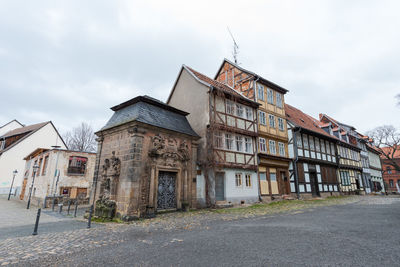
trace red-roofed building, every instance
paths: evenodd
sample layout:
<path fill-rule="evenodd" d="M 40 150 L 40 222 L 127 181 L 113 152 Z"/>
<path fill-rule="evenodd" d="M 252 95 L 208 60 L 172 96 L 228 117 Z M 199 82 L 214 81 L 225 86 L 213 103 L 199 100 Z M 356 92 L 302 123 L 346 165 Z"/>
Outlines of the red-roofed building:
<path fill-rule="evenodd" d="M 259 104 L 227 85 L 212 79 L 201 73 L 187 66 L 183 65 L 167 101 L 170 106 L 189 112 L 188 119 L 193 129 L 200 137 L 197 157 L 198 161 L 196 184 L 198 206 L 207 206 L 216 204 L 241 203 L 255 202 L 259 200 L 259 196 L 257 172 L 257 153 L 256 140 L 258 136 L 257 125 L 257 109 Z"/>
<path fill-rule="evenodd" d="M 400 171 L 393 166 L 393 161 L 399 165 L 400 165 L 400 148 L 395 150 L 393 148 L 389 147 L 385 147 L 378 149 L 379 150 L 381 149 L 383 152 L 393 158 L 393 160 L 387 158 L 382 152 L 381 157 L 383 173 L 384 174 L 382 174 L 387 192 L 390 193 L 399 193 L 400 195 Z"/>
<path fill-rule="evenodd" d="M 332 123 L 323 123 L 304 113 L 300 110 L 290 105 L 285 104 L 285 112 L 288 125 L 289 147 L 289 155 L 293 160 L 289 167 L 291 188 L 292 192 L 297 192 L 299 196 L 303 198 L 312 197 L 338 195 L 340 194 L 340 188 L 337 176 L 338 165 L 335 145 L 340 140 L 322 129 L 325 127 L 330 127 Z"/>

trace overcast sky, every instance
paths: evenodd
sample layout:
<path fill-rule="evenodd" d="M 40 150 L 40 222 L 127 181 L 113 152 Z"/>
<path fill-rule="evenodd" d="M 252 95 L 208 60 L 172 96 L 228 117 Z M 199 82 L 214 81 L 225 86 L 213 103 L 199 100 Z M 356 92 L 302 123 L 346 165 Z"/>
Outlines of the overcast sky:
<path fill-rule="evenodd" d="M 1 100 L 0 125 L 15 118 L 25 125 L 51 120 L 62 133 L 86 120 L 96 130 L 100 129 L 112 115 L 111 107 L 138 95 L 147 94 L 165 101 L 173 85 L 181 65 L 185 64 L 209 76 L 214 76 L 224 57 L 232 59 L 232 41 L 227 31 L 227 25 L 231 29 L 240 48 L 239 59 L 240 65 L 290 90 L 286 97 L 286 102 L 315 117 L 320 113 L 325 113 L 338 120 L 354 126 L 362 132 L 384 124 L 391 124 L 400 128 L 400 108 L 396 106 L 395 94 L 400 93 L 400 1 L 320 1 L 281 0 L 271 1 L 70 1 L 34 1 L 0 0 L 0 82 Z"/>

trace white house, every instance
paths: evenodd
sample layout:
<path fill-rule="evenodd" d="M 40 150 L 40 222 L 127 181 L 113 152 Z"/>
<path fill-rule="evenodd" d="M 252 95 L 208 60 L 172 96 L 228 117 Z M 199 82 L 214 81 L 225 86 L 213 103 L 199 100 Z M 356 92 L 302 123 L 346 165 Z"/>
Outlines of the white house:
<path fill-rule="evenodd" d="M 13 176 L 13 171 L 17 170 L 18 172 L 15 178 L 13 186 L 16 190 L 20 191 L 24 175 L 25 165 L 24 157 L 39 147 L 44 148 L 50 148 L 55 145 L 60 146 L 60 149 L 67 149 L 67 147 L 51 121 L 25 126 L 14 120 L 0 128 L 0 132 L 3 132 L 0 137 L 0 194 L 6 194 L 9 192 Z M 7 128 L 8 131 L 4 133 Z"/>
<path fill-rule="evenodd" d="M 14 130 L 14 129 L 24 127 L 24 125 L 19 122 L 15 119 L 7 123 L 0 127 L 0 136 L 2 136 L 8 132 Z"/>

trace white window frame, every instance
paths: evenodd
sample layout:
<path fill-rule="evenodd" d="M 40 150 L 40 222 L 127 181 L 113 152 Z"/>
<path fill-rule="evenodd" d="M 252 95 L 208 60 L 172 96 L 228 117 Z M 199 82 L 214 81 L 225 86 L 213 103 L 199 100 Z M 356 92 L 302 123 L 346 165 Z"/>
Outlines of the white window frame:
<path fill-rule="evenodd" d="M 252 122 L 253 118 L 253 109 L 249 107 L 245 107 L 246 118 L 247 120 L 251 120 Z"/>
<path fill-rule="evenodd" d="M 259 146 L 260 152 L 267 152 L 266 139 L 264 138 L 259 137 Z"/>
<path fill-rule="evenodd" d="M 236 187 L 242 187 L 243 183 L 242 182 L 242 173 L 235 173 L 235 183 Z"/>
<path fill-rule="evenodd" d="M 274 104 L 274 97 L 273 90 L 269 88 L 267 88 L 267 102 L 270 104 Z"/>
<path fill-rule="evenodd" d="M 239 117 L 244 118 L 244 109 L 242 105 L 238 104 L 236 104 L 236 115 Z"/>
<path fill-rule="evenodd" d="M 284 131 L 285 130 L 284 126 L 284 122 L 283 118 L 278 117 L 278 127 L 280 131 Z"/>
<path fill-rule="evenodd" d="M 274 128 L 275 128 L 276 124 L 275 126 L 275 116 L 271 114 L 267 114 L 269 115 L 268 117 L 269 123 L 269 127 Z"/>
<path fill-rule="evenodd" d="M 276 93 L 276 106 L 280 108 L 284 107 L 283 106 L 282 94 L 277 92 Z"/>
<path fill-rule="evenodd" d="M 269 154 L 274 155 L 276 155 L 276 142 L 273 140 L 269 140 L 268 146 L 269 148 Z"/>
<path fill-rule="evenodd" d="M 259 111 L 259 116 L 260 124 L 265 125 L 267 124 L 266 119 L 266 113 L 262 111 Z"/>
<path fill-rule="evenodd" d="M 252 187 L 251 174 L 247 173 L 245 175 L 245 184 L 246 188 L 250 188 Z"/>
<path fill-rule="evenodd" d="M 234 142 L 233 144 L 234 140 L 234 136 L 233 138 L 232 134 L 230 134 L 226 133 L 225 136 L 225 149 L 229 150 L 233 150 Z"/>
<path fill-rule="evenodd" d="M 235 105 L 232 101 L 228 100 L 226 102 L 226 113 L 231 115 L 235 115 Z"/>
<path fill-rule="evenodd" d="M 263 101 L 265 100 L 265 96 L 264 87 L 262 84 L 257 84 L 257 93 L 258 99 Z"/>
<path fill-rule="evenodd" d="M 253 147 L 252 138 L 250 137 L 245 137 L 245 152 L 248 153 L 253 153 Z"/>
<path fill-rule="evenodd" d="M 280 157 L 281 156 L 285 156 L 285 144 L 281 142 L 278 142 L 278 148 Z"/>
<path fill-rule="evenodd" d="M 236 151 L 239 152 L 243 152 L 243 137 L 238 135 L 236 135 L 235 138 Z"/>
<path fill-rule="evenodd" d="M 214 135 L 215 141 L 215 147 L 218 148 L 223 149 L 224 147 L 224 140 L 222 132 L 218 131 L 217 132 L 216 131 Z"/>

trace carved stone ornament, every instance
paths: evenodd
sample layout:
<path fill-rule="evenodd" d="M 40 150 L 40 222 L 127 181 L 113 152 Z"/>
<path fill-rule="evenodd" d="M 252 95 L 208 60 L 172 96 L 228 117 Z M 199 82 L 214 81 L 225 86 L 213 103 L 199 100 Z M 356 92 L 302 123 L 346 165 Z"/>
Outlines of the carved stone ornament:
<path fill-rule="evenodd" d="M 166 166 L 176 166 L 176 162 L 179 161 L 184 162 L 189 160 L 190 158 L 189 152 L 189 148 L 186 141 L 182 141 L 178 147 L 178 142 L 173 138 L 166 138 L 162 137 L 159 133 L 152 138 L 150 151 L 149 152 L 149 156 L 153 158 L 160 158 L 164 160 Z"/>
<path fill-rule="evenodd" d="M 102 166 L 102 170 L 100 184 L 100 191 L 99 198 L 96 202 L 96 212 L 95 210 L 96 215 L 102 217 L 106 216 L 107 217 L 114 216 L 116 204 L 113 196 L 115 195 L 118 183 L 118 179 L 120 174 L 121 162 L 119 158 L 115 157 L 115 152 L 113 150 L 111 158 L 104 160 L 104 164 Z"/>

